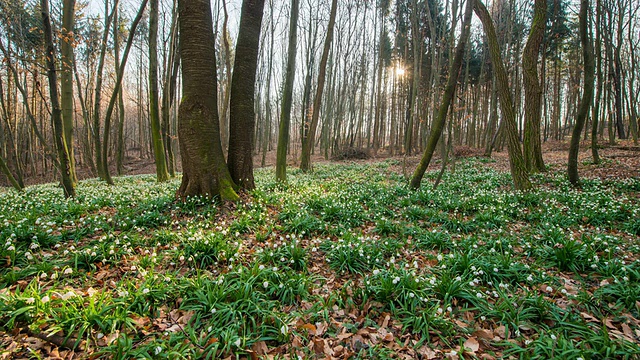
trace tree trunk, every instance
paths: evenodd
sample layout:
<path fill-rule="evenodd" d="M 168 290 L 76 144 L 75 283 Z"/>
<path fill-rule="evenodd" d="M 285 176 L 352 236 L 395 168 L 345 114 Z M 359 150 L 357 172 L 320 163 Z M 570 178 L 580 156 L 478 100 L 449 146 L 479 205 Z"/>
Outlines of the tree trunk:
<path fill-rule="evenodd" d="M 474 10 L 481 21 L 486 34 L 493 67 L 496 74 L 497 87 L 506 134 L 510 166 L 511 172 L 516 190 L 527 190 L 531 188 L 531 184 L 529 180 L 519 142 L 516 119 L 516 115 L 509 85 L 509 80 L 503 64 L 500 48 L 492 19 L 488 11 L 484 5 L 480 0 L 476 0 Z"/>
<path fill-rule="evenodd" d="M 311 151 L 315 144 L 315 135 L 319 118 L 319 115 L 322 104 L 322 96 L 324 89 L 326 73 L 326 67 L 333 37 L 334 28 L 337 11 L 337 0 L 332 0 L 330 15 L 322 56 L 319 65 L 319 70 L 316 93 L 314 100 L 313 111 L 311 121 L 308 130 L 304 132 L 302 140 L 302 145 L 300 169 L 304 171 L 309 171 L 311 168 L 311 164 L 310 159 Z"/>
<path fill-rule="evenodd" d="M 41 10 L 46 51 L 45 55 L 47 68 L 51 106 L 51 116 L 54 133 L 54 139 L 60 165 L 61 181 L 64 191 L 65 197 L 75 197 L 75 190 L 71 174 L 69 154 L 67 150 L 68 146 L 65 142 L 62 112 L 57 86 L 57 76 L 55 62 L 56 57 L 50 20 L 48 0 L 41 0 Z"/>
<path fill-rule="evenodd" d="M 581 0 L 579 19 L 579 32 L 583 50 L 584 68 L 584 90 L 573 130 L 569 153 L 568 166 L 568 174 L 570 183 L 574 186 L 579 186 L 578 165 L 578 157 L 581 133 L 587 118 L 589 112 L 589 108 L 593 99 L 595 68 L 593 46 L 588 34 L 588 26 L 589 20 L 588 16 L 589 0 Z"/>
<path fill-rule="evenodd" d="M 103 180 L 107 182 L 108 184 L 113 185 L 113 181 L 111 177 L 108 162 L 108 154 L 111 120 L 115 106 L 121 86 L 128 57 L 133 41 L 136 29 L 141 19 L 148 0 L 143 0 L 139 10 L 131 25 L 128 37 L 116 77 L 115 85 L 108 104 L 104 121 L 103 147 L 101 153 L 101 161 L 103 168 Z"/>
<path fill-rule="evenodd" d="M 158 0 L 150 0 L 149 23 L 149 89 L 150 125 L 156 169 L 157 181 L 162 182 L 169 180 L 167 168 L 164 145 L 161 133 L 160 124 L 160 115 L 158 85 L 158 70 L 157 47 L 158 25 L 158 15 L 159 11 L 158 4 Z"/>
<path fill-rule="evenodd" d="M 210 0 L 178 0 L 180 33 L 179 38 L 181 49 L 183 95 L 179 110 L 178 132 L 183 171 L 182 181 L 176 195 L 182 199 L 191 196 L 219 197 L 223 200 L 237 200 L 238 196 L 234 189 L 234 185 L 225 162 L 220 139 L 220 128 L 218 115 L 215 47 Z"/>
<path fill-rule="evenodd" d="M 537 70 L 539 54 L 544 35 L 546 20 L 547 5 L 546 0 L 535 0 L 534 12 L 531 30 L 523 52 L 522 60 L 523 68 L 523 78 L 525 94 L 525 118 L 524 141 L 524 155 L 525 165 L 529 173 L 544 172 L 545 168 L 542 154 L 540 134 L 542 103 L 542 88 Z"/>
<path fill-rule="evenodd" d="M 73 31 L 74 27 L 75 5 L 75 0 L 65 0 L 63 4 L 63 16 L 61 40 L 61 61 L 62 65 L 61 78 L 61 100 L 63 123 L 65 145 L 66 145 L 69 158 L 69 168 L 71 180 L 75 187 L 78 181 L 76 173 L 73 130 L 74 116 L 73 75 L 73 55 L 74 41 L 75 37 Z"/>
<path fill-rule="evenodd" d="M 299 13 L 299 0 L 291 0 L 291 10 L 289 32 L 289 37 L 284 87 L 282 97 L 282 107 L 280 116 L 279 133 L 277 147 L 276 172 L 276 179 L 282 182 L 286 182 L 287 150 L 289 142 L 289 138 L 293 89 L 295 74 L 296 44 L 297 40 L 297 24 Z"/>
<path fill-rule="evenodd" d="M 434 120 L 429 138 L 422 158 L 411 179 L 411 187 L 418 190 L 425 172 L 429 165 L 438 142 L 442 135 L 448 112 L 456 90 L 458 79 L 462 65 L 465 49 L 470 32 L 471 19 L 474 6 L 474 0 L 468 0 L 463 22 L 462 27 L 462 33 L 458 43 L 446 87 L 437 116 Z"/>
<path fill-rule="evenodd" d="M 253 142 L 255 123 L 255 83 L 258 60 L 259 41 L 264 7 L 264 0 L 243 0 L 240 22 L 231 84 L 229 134 L 228 165 L 231 176 L 234 182 L 243 189 L 250 190 L 255 188 L 253 172 Z"/>

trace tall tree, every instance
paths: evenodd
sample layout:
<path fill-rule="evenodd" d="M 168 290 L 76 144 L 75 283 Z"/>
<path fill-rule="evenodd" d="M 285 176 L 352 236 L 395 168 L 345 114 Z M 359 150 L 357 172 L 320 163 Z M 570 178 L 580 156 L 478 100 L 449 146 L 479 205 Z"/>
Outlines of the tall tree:
<path fill-rule="evenodd" d="M 164 145 L 160 127 L 160 113 L 158 87 L 158 54 L 157 50 L 158 24 L 158 19 L 159 11 L 158 0 L 150 0 L 149 23 L 149 91 L 149 112 L 151 133 L 156 169 L 157 181 L 162 182 L 167 181 L 169 177 L 165 155 Z M 162 96 L 167 96 L 167 93 Z"/>
<path fill-rule="evenodd" d="M 522 59 L 524 88 L 525 92 L 525 118 L 524 141 L 524 154 L 525 166 L 530 173 L 541 172 L 545 171 L 544 161 L 542 157 L 541 138 L 540 130 L 541 126 L 542 104 L 542 96 L 543 90 L 538 74 L 538 61 L 540 52 L 540 48 L 543 41 L 546 22 L 547 5 L 546 0 L 535 0 L 533 18 L 528 40 L 523 51 Z"/>
<path fill-rule="evenodd" d="M 65 143 L 69 159 L 69 169 L 71 180 L 74 185 L 77 183 L 77 178 L 75 160 L 73 127 L 74 121 L 74 105 L 73 78 L 73 61 L 74 57 L 73 52 L 75 40 L 74 30 L 75 8 L 75 0 L 64 0 L 63 5 L 63 14 L 60 50 L 61 48 L 61 63 L 62 67 L 61 76 L 61 100 L 63 124 Z"/>
<path fill-rule="evenodd" d="M 179 198 L 195 196 L 219 197 L 223 200 L 237 200 L 238 196 L 225 161 L 220 138 L 220 128 L 218 115 L 215 40 L 213 29 L 210 0 L 178 0 L 180 53 L 182 65 L 182 96 L 178 118 L 178 133 L 183 172 L 182 182 L 177 192 Z"/>
<path fill-rule="evenodd" d="M 243 0 L 232 78 L 231 82 L 229 135 L 228 166 L 233 181 L 242 188 L 250 190 L 255 188 L 253 173 L 253 146 L 255 122 L 255 84 L 258 61 L 258 54 L 264 6 L 265 0 Z"/>
<path fill-rule="evenodd" d="M 49 12 L 49 5 L 48 0 L 42 0 L 40 1 L 43 24 L 44 37 L 46 49 L 45 55 L 48 77 L 51 106 L 51 117 L 53 126 L 55 146 L 57 151 L 58 159 L 60 164 L 59 168 L 61 175 L 61 181 L 64 191 L 65 197 L 75 197 L 75 190 L 71 174 L 69 154 L 67 150 L 68 146 L 65 142 L 62 113 L 58 91 L 56 64 L 55 66 L 56 54 L 53 39 L 53 34 Z"/>
<path fill-rule="evenodd" d="M 579 185 L 578 166 L 578 157 L 581 134 L 585 124 L 593 98 L 594 89 L 595 67 L 593 44 L 588 32 L 589 22 L 588 12 L 589 6 L 589 0 L 581 0 L 579 19 L 579 30 L 582 47 L 582 52 L 584 64 L 584 78 L 583 93 L 576 119 L 571 141 L 570 146 L 568 164 L 568 174 L 570 183 L 574 186 Z"/>
<path fill-rule="evenodd" d="M 531 184 L 526 169 L 519 140 L 516 119 L 516 114 L 509 84 L 509 78 L 505 69 L 502 58 L 501 51 L 494 25 L 489 12 L 481 0 L 476 0 L 474 10 L 481 21 L 486 35 L 493 68 L 496 77 L 498 97 L 500 102 L 505 134 L 507 142 L 509 156 L 510 168 L 516 190 L 527 190 L 531 188 Z"/>
<path fill-rule="evenodd" d="M 315 135 L 319 119 L 320 110 L 322 105 L 322 97 L 324 89 L 326 73 L 326 69 L 333 36 L 335 22 L 337 11 L 337 0 L 332 0 L 329 21 L 327 29 L 327 35 L 325 39 L 323 51 L 319 67 L 319 72 L 317 80 L 317 87 L 313 105 L 311 122 L 307 125 L 305 122 L 305 130 L 303 134 L 302 142 L 301 161 L 300 166 L 301 170 L 306 171 L 310 170 L 311 166 L 310 155 L 315 143 Z"/>
<path fill-rule="evenodd" d="M 419 188 L 425 172 L 429 165 L 438 142 L 442 135 L 448 112 L 454 97 L 462 65 L 465 49 L 470 33 L 471 22 L 474 5 L 474 0 L 468 0 L 463 22 L 461 36 L 458 43 L 447 83 L 439 109 L 437 116 L 434 120 L 429 138 L 421 160 L 413 175 L 411 182 L 411 186 L 414 190 Z"/>
<path fill-rule="evenodd" d="M 286 182 L 287 151 L 289 143 L 289 138 L 294 79 L 295 79 L 296 41 L 297 43 L 297 25 L 299 14 L 299 0 L 291 0 L 291 11 L 289 29 L 289 35 L 284 85 L 282 97 L 282 107 L 280 117 L 279 132 L 277 146 L 276 173 L 276 179 L 282 182 Z"/>

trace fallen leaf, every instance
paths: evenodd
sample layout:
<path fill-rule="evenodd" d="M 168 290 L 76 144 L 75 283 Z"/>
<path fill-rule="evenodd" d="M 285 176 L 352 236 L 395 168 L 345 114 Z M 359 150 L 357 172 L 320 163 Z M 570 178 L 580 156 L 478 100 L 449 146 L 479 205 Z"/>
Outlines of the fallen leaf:
<path fill-rule="evenodd" d="M 482 339 L 488 340 L 492 340 L 494 337 L 494 332 L 488 329 L 480 329 L 476 331 L 472 334 L 472 335 Z"/>
<path fill-rule="evenodd" d="M 307 323 L 302 325 L 302 328 L 307 330 L 310 335 L 316 335 L 317 330 L 316 326 L 312 324 Z"/>
<path fill-rule="evenodd" d="M 479 343 L 475 337 L 471 337 L 467 339 L 464 344 L 465 350 L 467 350 L 468 349 L 471 353 L 475 354 L 479 349 L 480 348 L 480 344 Z"/>

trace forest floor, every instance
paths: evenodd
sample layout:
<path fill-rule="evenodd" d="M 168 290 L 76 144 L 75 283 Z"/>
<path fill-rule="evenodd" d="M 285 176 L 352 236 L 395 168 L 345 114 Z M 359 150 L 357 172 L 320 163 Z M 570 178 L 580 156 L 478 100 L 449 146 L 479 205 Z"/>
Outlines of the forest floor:
<path fill-rule="evenodd" d="M 156 184 L 153 174 L 118 177 L 112 187 L 94 179 L 80 182 L 77 200 L 65 200 L 56 184 L 30 186 L 22 193 L 7 191 L 0 194 L 0 359 L 142 358 L 353 359 L 463 359 L 532 358 L 601 359 L 640 358 L 640 182 L 637 151 L 620 148 L 602 148 L 603 164 L 591 165 L 586 151 L 581 158 L 582 189 L 572 189 L 565 178 L 566 148 L 559 144 L 544 150 L 549 172 L 531 177 L 537 189 L 526 193 L 512 192 L 506 153 L 496 153 L 493 159 L 476 158 L 467 150 L 458 148 L 454 171 L 450 167 L 437 190 L 432 188 L 440 165 L 435 161 L 418 192 L 408 189 L 407 180 L 419 157 L 358 160 L 316 164 L 313 174 L 305 174 L 291 166 L 287 185 L 275 184 L 272 167 L 256 170 L 257 189 L 237 204 L 215 204 L 195 197 L 184 203 L 173 200 L 179 180 Z"/>

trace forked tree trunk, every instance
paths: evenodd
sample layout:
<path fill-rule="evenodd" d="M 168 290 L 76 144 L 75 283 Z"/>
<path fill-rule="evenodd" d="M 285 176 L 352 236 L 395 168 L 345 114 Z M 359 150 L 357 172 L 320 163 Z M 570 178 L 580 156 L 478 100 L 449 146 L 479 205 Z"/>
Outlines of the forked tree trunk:
<path fill-rule="evenodd" d="M 233 181 L 239 186 L 244 189 L 250 190 L 255 188 L 253 172 L 253 137 L 255 125 L 255 106 L 254 102 L 256 73 L 257 69 L 261 26 L 265 0 L 244 0 L 243 2 L 235 55 L 230 97 L 228 166 Z"/>
<path fill-rule="evenodd" d="M 524 153 L 525 165 L 529 173 L 545 172 L 545 168 L 542 153 L 540 135 L 542 104 L 542 88 L 537 69 L 540 50 L 544 35 L 546 20 L 547 5 L 546 0 L 536 0 L 534 6 L 534 12 L 531 30 L 523 52 L 522 60 L 523 68 L 523 78 L 525 94 L 525 118 L 524 141 Z"/>
<path fill-rule="evenodd" d="M 217 87 L 215 45 L 212 22 L 210 0 L 179 0 L 178 5 L 180 31 L 179 36 L 182 67 L 182 78 L 183 96 L 179 109 L 178 132 L 183 172 L 182 181 L 176 195 L 182 199 L 191 196 L 219 197 L 223 200 L 237 200 L 238 196 L 235 191 L 234 185 L 225 162 L 221 144 L 217 100 Z"/>
<path fill-rule="evenodd" d="M 326 67 L 333 37 L 335 21 L 337 12 L 337 0 L 332 0 L 330 15 L 323 51 L 319 67 L 319 72 L 317 82 L 317 88 L 314 101 L 312 117 L 308 129 L 304 132 L 302 140 L 302 145 L 300 169 L 304 171 L 309 171 L 311 167 L 311 160 L 310 162 L 311 151 L 315 143 L 315 136 L 319 118 L 320 111 L 322 104 L 322 97 L 324 89 L 326 74 Z"/>
<path fill-rule="evenodd" d="M 568 167 L 568 174 L 570 183 L 574 186 L 579 186 L 578 165 L 578 157 L 581 133 L 587 118 L 593 97 L 595 69 L 593 46 L 588 34 L 588 16 L 589 0 L 581 0 L 579 19 L 579 29 L 582 46 L 584 63 L 584 90 L 573 130 L 569 152 Z"/>
<path fill-rule="evenodd" d="M 57 85 L 57 76 L 55 62 L 56 57 L 50 20 L 48 0 L 41 0 L 41 10 L 46 51 L 46 64 L 48 72 L 48 77 L 51 107 L 51 115 L 54 133 L 54 139 L 60 165 L 59 168 L 61 175 L 61 181 L 64 191 L 65 197 L 75 197 L 75 190 L 71 174 L 69 154 L 67 150 L 68 146 L 65 143 L 62 113 Z"/>
<path fill-rule="evenodd" d="M 488 11 L 484 5 L 480 0 L 476 0 L 474 10 L 481 21 L 487 37 L 488 45 L 492 63 L 496 76 L 498 96 L 500 101 L 509 156 L 510 168 L 516 190 L 527 190 L 531 188 L 531 184 L 526 169 L 519 141 L 516 119 L 516 115 L 509 85 L 509 79 L 503 64 L 500 48 L 492 19 Z"/>
<path fill-rule="evenodd" d="M 471 21 L 474 4 L 474 0 L 468 0 L 467 6 L 464 17 L 462 33 L 456 48 L 454 59 L 438 113 L 437 117 L 434 119 L 430 135 L 422 158 L 411 179 L 411 187 L 418 190 L 425 172 L 429 165 L 438 142 L 442 135 L 448 112 L 456 90 L 458 79 L 462 65 L 465 48 L 470 32 Z"/>

